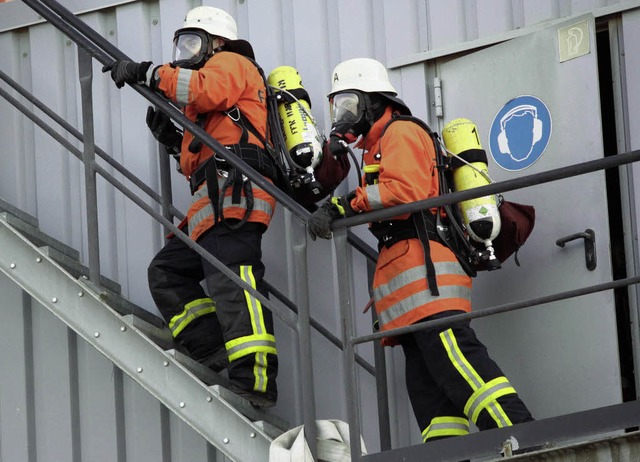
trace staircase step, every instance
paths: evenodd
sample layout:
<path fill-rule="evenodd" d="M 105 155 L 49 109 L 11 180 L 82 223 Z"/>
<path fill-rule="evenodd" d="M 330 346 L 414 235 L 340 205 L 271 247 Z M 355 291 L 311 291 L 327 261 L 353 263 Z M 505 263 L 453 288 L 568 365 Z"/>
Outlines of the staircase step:
<path fill-rule="evenodd" d="M 98 287 L 85 277 L 82 276 L 77 280 L 88 289 L 95 293 L 103 302 L 107 304 L 118 313 L 123 316 L 133 315 L 137 318 L 136 322 L 149 324 L 152 327 L 160 329 L 165 328 L 164 321 L 156 315 L 131 302 L 119 293 L 114 292 L 102 287 Z M 139 328 L 143 331 L 143 326 Z"/>
<path fill-rule="evenodd" d="M 271 424 L 263 420 L 254 422 L 256 426 L 260 428 L 264 433 L 272 439 L 275 439 L 284 433 L 287 429 L 282 429 Z"/>
<path fill-rule="evenodd" d="M 43 246 L 38 248 L 55 261 L 76 278 L 88 277 L 89 273 L 89 268 L 81 264 L 77 258 L 73 258 L 62 252 L 50 246 Z M 121 287 L 119 284 L 101 275 L 100 280 L 100 284 L 111 292 L 120 293 Z"/>
<path fill-rule="evenodd" d="M 19 232 L 37 247 L 44 247 L 49 246 L 64 254 L 70 258 L 78 261 L 80 256 L 78 251 L 47 235 L 28 222 L 6 212 L 2 212 L 0 214 L 11 227 L 15 228 Z"/>
<path fill-rule="evenodd" d="M 0 210 L 12 215 L 17 218 L 35 228 L 39 227 L 37 218 L 23 211 L 12 205 L 0 198 Z"/>
<path fill-rule="evenodd" d="M 131 314 L 123 315 L 123 320 L 134 329 L 144 334 L 164 350 L 171 350 L 175 349 L 175 346 L 173 338 L 169 329 L 165 327 L 159 327 L 146 321 L 135 315 Z"/>
<path fill-rule="evenodd" d="M 283 419 L 265 410 L 253 406 L 250 402 L 230 391 L 222 385 L 214 385 L 209 387 L 217 396 L 230 404 L 249 419 L 255 422 L 262 422 L 263 429 L 267 435 L 271 437 L 273 433 L 277 436 L 290 428 L 289 424 Z"/>
<path fill-rule="evenodd" d="M 184 353 L 175 349 L 166 350 L 166 352 L 172 356 L 206 385 L 220 385 L 228 387 L 231 385 L 229 379 L 196 361 Z"/>

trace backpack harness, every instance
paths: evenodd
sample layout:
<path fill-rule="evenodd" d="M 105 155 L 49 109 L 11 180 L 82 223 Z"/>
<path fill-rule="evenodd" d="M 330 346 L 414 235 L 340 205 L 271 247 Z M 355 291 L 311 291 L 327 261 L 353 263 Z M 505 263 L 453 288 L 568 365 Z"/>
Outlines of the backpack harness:
<path fill-rule="evenodd" d="M 192 196 L 205 180 L 208 186 L 208 193 L 213 209 L 215 224 L 219 221 L 232 229 L 238 229 L 247 221 L 253 209 L 254 202 L 251 182 L 244 175 L 218 155 L 215 154 L 199 165 L 190 177 L 190 186 Z M 246 56 L 255 66 L 263 79 L 267 93 L 267 137 L 262 136 L 246 116 L 235 106 L 224 112 L 242 131 L 239 142 L 225 147 L 259 173 L 273 181 L 275 185 L 290 194 L 290 188 L 285 167 L 278 152 L 267 139 L 272 138 L 279 140 L 277 136 L 269 136 L 273 126 L 277 126 L 277 121 L 271 120 L 278 112 L 269 107 L 271 102 L 276 100 L 273 91 L 267 83 L 262 68 L 252 59 Z M 246 201 L 246 210 L 242 219 L 237 223 L 232 224 L 226 221 L 223 211 L 223 203 L 226 191 L 232 187 L 232 204 L 239 204 L 241 200 L 241 194 L 244 190 Z M 188 148 L 191 153 L 198 153 L 202 148 L 202 142 L 194 138 Z M 210 113 L 199 113 L 195 123 L 203 129 Z M 264 148 L 247 141 L 249 132 L 259 139 Z M 218 172 L 225 178 L 223 185 L 218 189 Z"/>
<path fill-rule="evenodd" d="M 438 296 L 439 292 L 436 281 L 436 272 L 430 253 L 430 239 L 438 242 L 452 250 L 456 257 L 467 274 L 471 277 L 475 277 L 477 273 L 472 263 L 475 253 L 466 236 L 460 215 L 457 209 L 449 204 L 438 208 L 436 213 L 426 210 L 412 213 L 408 219 L 400 220 L 389 220 L 372 223 L 370 230 L 378 240 L 378 250 L 384 247 L 388 248 L 400 241 L 415 238 L 421 242 L 424 252 L 427 280 L 430 291 L 433 296 Z M 384 127 L 381 134 L 381 139 L 391 123 L 402 120 L 416 123 L 428 133 L 434 144 L 436 153 L 436 167 L 439 177 L 439 194 L 445 194 L 452 191 L 452 160 L 443 154 L 438 133 L 432 131 L 426 123 L 415 117 L 406 115 L 394 114 L 391 119 Z"/>

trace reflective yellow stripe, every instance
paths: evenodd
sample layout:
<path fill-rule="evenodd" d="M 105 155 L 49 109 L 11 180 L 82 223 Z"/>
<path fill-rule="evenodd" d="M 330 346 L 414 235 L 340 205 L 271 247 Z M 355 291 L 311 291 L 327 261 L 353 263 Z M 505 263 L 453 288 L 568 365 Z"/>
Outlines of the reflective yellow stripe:
<path fill-rule="evenodd" d="M 464 410 L 465 414 L 469 415 L 471 420 L 475 423 L 481 411 L 485 409 L 490 413 L 500 428 L 512 425 L 511 421 L 496 400 L 500 397 L 509 394 L 515 394 L 516 392 L 509 382 L 507 378 L 503 376 L 495 379 L 487 383 L 482 387 L 474 392 L 467 402 Z"/>
<path fill-rule="evenodd" d="M 432 419 L 430 424 L 422 433 L 423 442 L 427 442 L 428 439 L 437 437 L 460 436 L 469 434 L 469 423 L 468 419 L 457 417 L 437 417 Z"/>
<path fill-rule="evenodd" d="M 194 300 L 186 304 L 182 312 L 174 316 L 170 321 L 168 326 L 171 331 L 174 338 L 192 321 L 197 318 L 206 314 L 216 312 L 216 307 L 215 302 L 210 298 L 203 298 Z"/>
<path fill-rule="evenodd" d="M 470 364 L 459 348 L 455 337 L 451 328 L 445 331 L 440 333 L 440 337 L 445 348 L 452 363 L 461 375 L 469 384 L 474 391 L 481 387 L 485 383 L 483 381 L 475 370 Z"/>
<path fill-rule="evenodd" d="M 486 384 L 468 361 L 460 349 L 452 329 L 449 329 L 440 333 L 441 340 L 448 354 L 450 360 L 460 374 L 470 386 L 474 392 L 467 402 L 465 406 L 464 412 L 471 420 L 475 424 L 480 413 L 485 408 L 500 428 L 513 425 L 512 423 L 500 404 L 496 401 L 499 397 L 516 392 L 505 377 L 500 377 L 493 380 Z"/>
<path fill-rule="evenodd" d="M 244 291 L 245 298 L 251 319 L 253 333 L 259 335 L 266 333 L 266 328 L 264 322 L 263 312 L 261 302 L 248 292 L 249 291 Z M 252 272 L 252 266 L 241 265 L 239 270 L 241 279 L 253 288 L 256 289 L 256 285 L 255 278 Z"/>
<path fill-rule="evenodd" d="M 237 338 L 225 343 L 225 345 L 228 355 L 230 361 L 236 360 L 249 354 L 256 353 L 266 353 L 277 354 L 275 343 L 275 337 L 270 334 L 263 334 L 261 335 L 251 335 Z"/>

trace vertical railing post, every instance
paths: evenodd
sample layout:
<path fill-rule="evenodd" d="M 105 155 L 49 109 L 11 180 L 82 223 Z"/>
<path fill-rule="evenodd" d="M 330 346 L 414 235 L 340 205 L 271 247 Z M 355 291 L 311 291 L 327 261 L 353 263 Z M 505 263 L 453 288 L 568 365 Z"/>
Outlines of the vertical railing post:
<path fill-rule="evenodd" d="M 96 174 L 94 167 L 95 159 L 95 146 L 92 93 L 92 56 L 83 48 L 78 46 L 79 75 L 82 105 L 83 137 L 84 142 L 83 153 L 87 222 L 87 232 L 89 271 L 89 278 L 92 283 L 100 286 L 100 262 L 99 239 Z"/>
<path fill-rule="evenodd" d="M 172 197 L 171 175 L 170 166 L 171 161 L 170 156 L 165 146 L 160 144 L 159 147 L 159 163 L 160 185 L 160 203 L 162 211 L 162 216 L 173 223 L 173 215 L 171 211 Z M 165 227 L 165 235 L 169 234 L 169 230 Z"/>
<path fill-rule="evenodd" d="M 356 372 L 355 349 L 353 341 L 354 333 L 351 297 L 351 289 L 349 265 L 347 235 L 347 228 L 342 228 L 333 231 L 333 238 L 336 256 L 337 276 L 342 333 L 344 346 L 343 355 L 344 380 L 350 437 L 351 461 L 360 461 L 362 455 L 359 407 L 359 396 L 357 388 Z"/>
<path fill-rule="evenodd" d="M 390 418 L 386 366 L 386 361 L 384 348 L 379 341 L 373 341 L 375 368 L 375 375 L 377 395 L 379 438 L 381 451 L 391 450 Z M 368 260 L 367 263 L 367 270 L 369 285 L 371 288 L 376 264 Z M 373 326 L 377 321 L 377 316 L 374 306 L 370 307 Z"/>
<path fill-rule="evenodd" d="M 291 218 L 291 236 L 293 247 L 293 265 L 295 285 L 295 300 L 298 308 L 297 331 L 298 340 L 302 395 L 303 419 L 305 437 L 314 460 L 317 460 L 315 397 L 313 379 L 313 372 L 311 338 L 308 277 L 306 224 L 299 218 L 287 213 Z"/>

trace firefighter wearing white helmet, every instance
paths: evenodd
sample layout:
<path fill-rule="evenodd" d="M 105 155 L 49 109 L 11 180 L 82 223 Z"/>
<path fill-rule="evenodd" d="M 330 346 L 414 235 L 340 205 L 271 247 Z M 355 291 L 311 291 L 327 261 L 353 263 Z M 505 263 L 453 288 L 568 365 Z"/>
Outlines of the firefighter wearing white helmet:
<path fill-rule="evenodd" d="M 266 150 L 267 124 L 266 86 L 261 71 L 253 59 L 253 51 L 249 43 L 238 38 L 236 23 L 229 14 L 218 8 L 202 6 L 188 12 L 181 28 L 175 32 L 173 62 L 154 67 L 150 62 L 137 63 L 122 59 L 106 67 L 117 85 L 144 83 L 184 109 L 184 115 L 227 148 L 214 157 L 214 152 L 187 130 L 183 135 L 163 112 L 149 108 L 147 122 L 155 138 L 180 156 L 180 168 L 190 184 L 193 201 L 187 213 L 185 233 L 244 281 L 266 296 L 268 290 L 263 280 L 265 268 L 261 260 L 261 242 L 276 208 L 276 200 L 260 186 L 248 180 L 225 160 L 230 155 L 236 155 L 270 181 L 276 180 L 277 170 Z M 235 391 L 257 406 L 273 406 L 276 400 L 278 363 L 272 313 L 255 298 L 236 284 L 230 284 L 227 276 L 203 259 L 181 239 L 172 237 L 155 257 L 148 267 L 148 280 L 151 294 L 175 339 L 192 357 L 216 371 L 226 368 Z M 207 291 L 200 285 L 204 278 Z"/>
<path fill-rule="evenodd" d="M 396 96 L 397 92 L 389 80 L 386 68 L 379 62 L 373 59 L 365 58 L 356 58 L 338 64 L 333 70 L 331 91 L 328 95 L 332 125 L 331 137 L 340 139 L 347 143 L 353 143 L 358 136 L 365 135 L 375 120 L 379 119 L 386 106 L 391 102 L 401 114 L 411 115 L 410 110 L 401 99 Z"/>
<path fill-rule="evenodd" d="M 471 422 L 481 430 L 503 427 L 532 420 L 532 416 L 496 363 L 489 357 L 486 347 L 479 341 L 467 319 L 397 336 L 389 331 L 397 328 L 456 315 L 471 311 L 471 277 L 464 271 L 452 250 L 441 241 L 436 232 L 436 221 L 439 211 L 425 210 L 372 222 L 369 229 L 378 240 L 379 254 L 373 279 L 373 298 L 380 330 L 390 332 L 383 340 L 384 345 L 401 345 L 406 359 L 406 386 L 416 419 L 425 442 L 469 433 Z M 356 145 L 363 149 L 364 174 L 360 186 L 347 195 L 333 198 L 323 204 L 309 219 L 308 230 L 312 237 L 331 238 L 331 221 L 337 218 L 422 201 L 439 195 L 439 177 L 436 162 L 436 147 L 430 130 L 424 122 L 408 115 L 410 111 L 398 97 L 382 64 L 370 59 L 354 59 L 338 64 L 332 74 L 332 87 L 329 96 L 333 131 L 343 135 L 342 142 L 350 142 L 361 136 Z"/>

